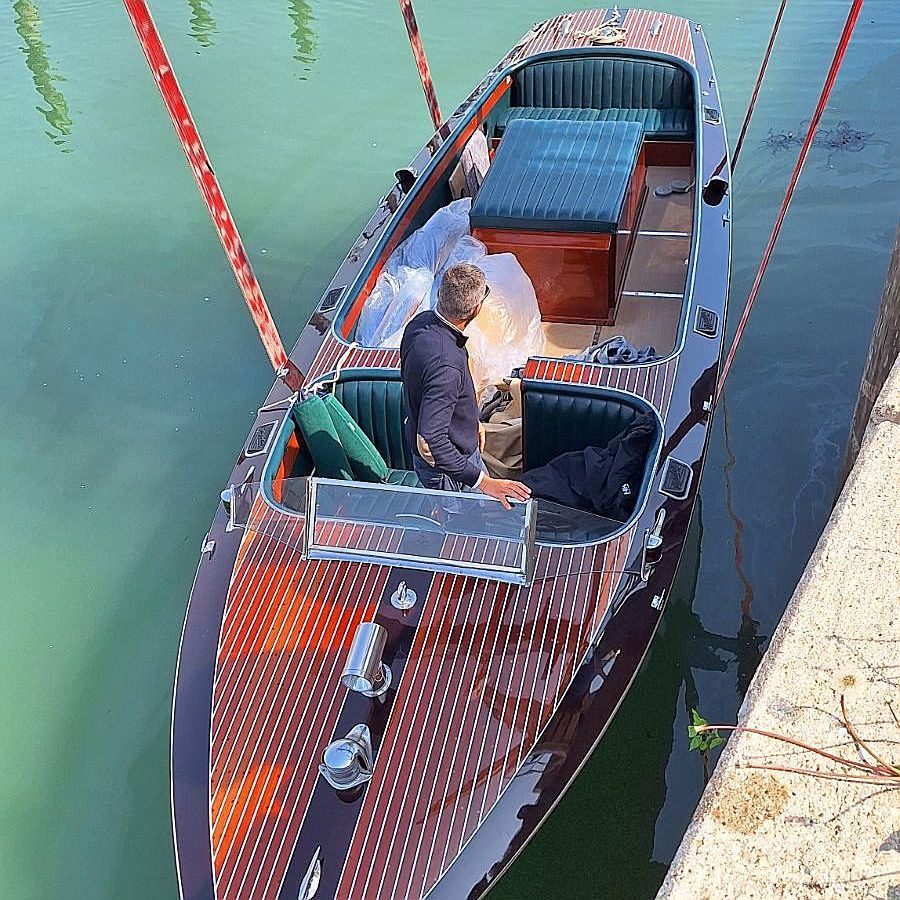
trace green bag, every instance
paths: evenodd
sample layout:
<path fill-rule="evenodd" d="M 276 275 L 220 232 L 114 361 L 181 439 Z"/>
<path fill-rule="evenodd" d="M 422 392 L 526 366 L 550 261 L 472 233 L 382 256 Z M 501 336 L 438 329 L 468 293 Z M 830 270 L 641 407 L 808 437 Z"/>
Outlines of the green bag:
<path fill-rule="evenodd" d="M 354 480 L 353 470 L 328 410 L 321 397 L 310 395 L 294 407 L 293 416 L 305 444 L 313 461 L 315 474 L 320 477 L 333 479 Z"/>
<path fill-rule="evenodd" d="M 389 471 L 388 466 L 378 450 L 342 404 L 333 395 L 329 394 L 322 398 L 340 442 L 347 457 L 356 480 L 371 482 L 386 482 Z"/>

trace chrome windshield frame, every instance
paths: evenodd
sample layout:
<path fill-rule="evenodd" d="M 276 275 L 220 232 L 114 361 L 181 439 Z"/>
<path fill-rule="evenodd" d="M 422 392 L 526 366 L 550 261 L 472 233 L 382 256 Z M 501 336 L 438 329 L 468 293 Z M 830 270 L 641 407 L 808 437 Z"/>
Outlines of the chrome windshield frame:
<path fill-rule="evenodd" d="M 434 495 L 446 499 L 457 498 L 464 502 L 470 502 L 476 497 L 482 501 L 500 503 L 485 495 L 468 492 L 456 492 L 370 482 L 354 482 L 310 476 L 307 480 L 307 512 L 305 522 L 305 548 L 308 559 L 347 560 L 366 563 L 387 564 L 397 567 L 484 578 L 519 585 L 530 585 L 533 576 L 536 552 L 536 518 L 534 501 L 512 501 L 515 506 L 524 506 L 524 526 L 522 532 L 522 564 L 516 567 L 416 555 L 403 553 L 328 546 L 315 542 L 316 508 L 318 485 L 335 485 L 348 488 L 420 495 Z M 349 525 L 354 519 L 344 519 Z"/>

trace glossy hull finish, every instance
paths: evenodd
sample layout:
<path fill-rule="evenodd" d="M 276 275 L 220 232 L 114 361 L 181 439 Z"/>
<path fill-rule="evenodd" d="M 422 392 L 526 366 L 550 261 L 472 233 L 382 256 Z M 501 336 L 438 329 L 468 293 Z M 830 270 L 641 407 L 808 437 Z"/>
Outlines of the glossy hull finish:
<path fill-rule="evenodd" d="M 322 855 L 322 878 L 317 897 L 363 898 L 480 896 L 531 836 L 588 757 L 630 685 L 656 630 L 677 567 L 701 473 L 721 344 L 730 263 L 729 199 L 712 206 L 698 198 L 681 336 L 671 357 L 651 365 L 622 368 L 532 358 L 526 366 L 525 381 L 585 383 L 644 397 L 665 422 L 665 436 L 648 503 L 628 529 L 604 543 L 586 546 L 539 546 L 535 577 L 527 588 L 464 576 L 395 569 L 389 565 L 304 559 L 304 520 L 256 498 L 247 528 L 228 531 L 222 510 L 208 533 L 216 548 L 201 557 L 184 627 L 173 708 L 172 777 L 173 816 L 181 892 L 185 898 L 294 898 L 316 850 Z M 397 351 L 351 347 L 336 326 L 336 312 L 362 304 L 379 262 L 390 253 L 429 185 L 446 142 L 455 144 L 475 127 L 471 114 L 499 87 L 505 69 L 542 52 L 587 45 L 583 33 L 600 24 L 607 13 L 597 10 L 558 17 L 536 26 L 482 82 L 410 165 L 418 180 L 406 194 L 398 187 L 388 194 L 340 268 L 290 355 L 310 382 L 340 367 L 397 368 Z M 702 107 L 719 108 L 712 68 L 701 29 L 676 16 L 620 8 L 628 47 L 676 57 L 693 69 Z M 340 689 L 337 677 L 357 621 L 373 619 L 386 627 L 393 685 L 382 704 Z M 353 796 L 341 798 L 316 772 L 324 746 L 362 721 L 370 727 L 376 759 L 372 781 Z M 729 178 L 724 128 L 699 115 L 697 149 L 700 178 Z M 644 581 L 639 574 L 642 538 L 662 510 L 666 510 L 662 556 Z M 659 491 L 669 456 L 692 467 L 688 496 L 678 500 Z M 288 391 L 276 383 L 250 431 L 286 416 Z M 392 608 L 388 598 L 402 578 L 415 589 L 420 601 L 406 614 Z M 264 457 L 241 454 L 229 483 L 258 479 Z M 694 330 L 698 305 L 718 315 L 718 328 L 711 338 Z"/>

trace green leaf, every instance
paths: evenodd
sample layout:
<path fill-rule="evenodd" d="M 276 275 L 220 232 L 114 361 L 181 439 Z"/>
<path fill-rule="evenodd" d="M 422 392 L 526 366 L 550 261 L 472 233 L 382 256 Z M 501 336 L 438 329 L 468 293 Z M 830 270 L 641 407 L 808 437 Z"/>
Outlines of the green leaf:
<path fill-rule="evenodd" d="M 709 728 L 708 720 L 701 716 L 697 709 L 692 708 L 690 712 L 691 716 L 691 723 L 687 728 L 690 751 L 697 750 L 702 754 L 724 743 L 724 739 L 720 737 L 716 730 Z"/>

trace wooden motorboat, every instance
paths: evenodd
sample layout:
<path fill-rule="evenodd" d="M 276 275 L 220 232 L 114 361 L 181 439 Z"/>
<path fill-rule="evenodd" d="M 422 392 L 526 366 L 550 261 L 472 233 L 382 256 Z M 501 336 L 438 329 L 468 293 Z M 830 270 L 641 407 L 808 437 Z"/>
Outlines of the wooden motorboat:
<path fill-rule="evenodd" d="M 336 273 L 290 355 L 308 390 L 334 396 L 383 456 L 389 474 L 376 482 L 323 478 L 297 423 L 298 394 L 277 381 L 256 416 L 203 547 L 182 635 L 173 710 L 172 803 L 180 890 L 184 898 L 463 898 L 485 893 L 545 819 L 590 755 L 622 700 L 656 632 L 679 563 L 703 467 L 720 357 L 730 262 L 729 162 L 716 82 L 702 28 L 676 15 L 621 8 L 561 15 L 533 27 L 487 75 L 398 178 Z M 546 340 L 544 354 L 521 361 L 523 467 L 529 469 L 567 452 L 605 443 L 638 415 L 651 415 L 656 429 L 626 517 L 617 520 L 532 500 L 507 511 L 484 495 L 427 492 L 417 485 L 401 426 L 403 413 L 397 349 L 359 345 L 358 320 L 392 251 L 451 199 L 450 179 L 478 130 L 493 158 L 472 206 L 472 230 L 491 252 L 513 252 L 534 284 Z M 655 360 L 613 366 L 569 357 L 617 333 L 656 350 Z"/>

